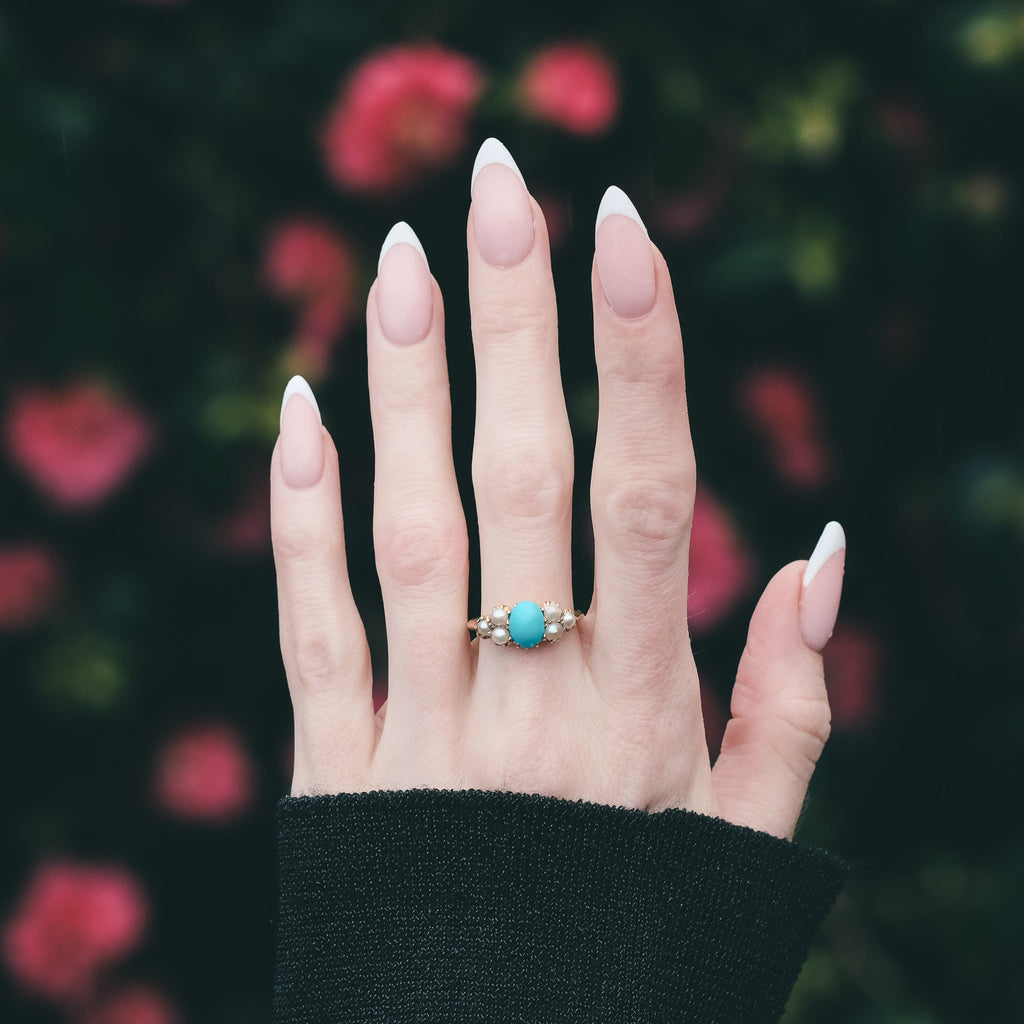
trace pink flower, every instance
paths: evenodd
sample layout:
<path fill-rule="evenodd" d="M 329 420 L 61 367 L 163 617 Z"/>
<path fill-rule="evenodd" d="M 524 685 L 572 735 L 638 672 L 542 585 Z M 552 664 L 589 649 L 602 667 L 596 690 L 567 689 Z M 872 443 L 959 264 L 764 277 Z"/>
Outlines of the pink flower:
<path fill-rule="evenodd" d="M 155 990 L 143 985 L 135 985 L 118 991 L 107 997 L 87 1013 L 82 1024 L 178 1024 L 180 1019 L 175 1009 L 165 996 Z"/>
<path fill-rule="evenodd" d="M 739 402 L 767 442 L 771 460 L 778 475 L 791 484 L 804 489 L 814 489 L 823 485 L 830 474 L 829 453 L 823 439 L 817 398 L 809 383 L 798 373 L 782 367 L 767 367 L 750 374 L 740 385 Z"/>
<path fill-rule="evenodd" d="M 697 488 L 690 547 L 688 593 L 688 622 L 690 630 L 695 633 L 711 629 L 721 621 L 748 592 L 753 582 L 754 565 L 724 507 L 703 488 Z"/>
<path fill-rule="evenodd" d="M 146 899 L 137 881 L 125 869 L 57 861 L 40 867 L 26 888 L 12 918 L 6 923 L 2 937 L 3 955 L 7 969 L 25 989 L 57 1001 L 75 1001 L 88 995 L 100 970 L 123 957 L 137 945 L 145 928 L 148 913 Z"/>
<path fill-rule="evenodd" d="M 619 87 L 615 69 L 608 57 L 592 45 L 581 43 L 565 43 L 548 46 L 536 53 L 524 70 L 519 85 L 520 99 L 525 109 L 534 116 L 580 135 L 598 134 L 608 129 L 615 117 L 619 106 Z"/>
<path fill-rule="evenodd" d="M 267 240 L 264 253 L 264 277 L 272 293 L 295 304 L 300 312 L 295 350 L 303 369 L 320 376 L 325 372 L 333 344 L 352 319 L 356 260 L 351 245 L 329 226 L 313 218 L 296 217 L 281 222 L 273 228 Z"/>
<path fill-rule="evenodd" d="M 167 741 L 158 755 L 155 779 L 155 797 L 159 806 L 168 813 L 179 817 L 224 822 L 236 819 L 247 810 L 252 801 L 254 785 L 252 765 L 237 730 L 230 725 L 218 723 L 207 723 L 182 730 Z"/>
<path fill-rule="evenodd" d="M 4 426 L 5 442 L 9 455 L 41 491 L 58 504 L 68 509 L 81 509 L 99 504 L 126 479 L 152 446 L 155 432 L 150 420 L 137 407 L 111 393 L 104 385 L 91 381 L 79 381 L 54 389 L 23 387 L 13 395 Z"/>
<path fill-rule="evenodd" d="M 483 75 L 471 59 L 432 44 L 398 46 L 372 54 L 353 70 L 327 119 L 321 141 L 329 175 L 342 187 L 359 192 L 392 193 L 411 186 L 422 174 L 450 164 L 460 155 L 465 142 L 468 118 L 483 86 Z"/>
<path fill-rule="evenodd" d="M 822 654 L 834 728 L 840 730 L 857 728 L 872 718 L 877 710 L 879 699 L 879 680 L 882 657 L 881 644 L 873 631 L 864 625 L 848 623 L 840 620 Z"/>
<path fill-rule="evenodd" d="M 0 548 L 0 630 L 23 628 L 35 622 L 51 607 L 60 589 L 61 571 L 55 555 L 43 545 L 23 544 Z"/>

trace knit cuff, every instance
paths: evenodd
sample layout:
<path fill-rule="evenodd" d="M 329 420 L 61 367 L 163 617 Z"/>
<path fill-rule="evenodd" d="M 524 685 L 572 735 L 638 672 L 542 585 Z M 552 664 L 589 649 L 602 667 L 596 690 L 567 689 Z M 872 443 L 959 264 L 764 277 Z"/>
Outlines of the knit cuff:
<path fill-rule="evenodd" d="M 832 855 L 685 810 L 646 812 L 534 795 L 476 791 L 415 790 L 281 799 L 278 805 L 280 884 L 275 1024 L 532 1022 L 710 1022 L 763 1024 L 780 1018 L 813 936 L 841 887 L 846 868 Z"/>

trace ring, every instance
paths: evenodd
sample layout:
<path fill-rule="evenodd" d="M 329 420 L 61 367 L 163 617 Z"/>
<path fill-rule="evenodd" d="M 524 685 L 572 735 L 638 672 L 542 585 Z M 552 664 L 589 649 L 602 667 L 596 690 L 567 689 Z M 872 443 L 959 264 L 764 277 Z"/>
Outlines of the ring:
<path fill-rule="evenodd" d="M 503 604 L 495 607 L 487 614 L 467 622 L 467 628 L 476 632 L 477 636 L 484 639 L 489 638 L 499 646 L 511 645 L 527 649 L 535 647 L 542 641 L 553 642 L 561 638 L 564 633 L 574 628 L 582 614 L 570 608 L 564 608 L 552 600 L 540 605 L 532 601 L 520 601 L 512 607 Z"/>

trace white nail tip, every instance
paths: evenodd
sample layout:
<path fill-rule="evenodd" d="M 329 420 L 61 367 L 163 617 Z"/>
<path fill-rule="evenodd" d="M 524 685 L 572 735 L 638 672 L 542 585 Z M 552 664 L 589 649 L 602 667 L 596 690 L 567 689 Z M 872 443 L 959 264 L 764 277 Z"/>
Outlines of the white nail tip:
<path fill-rule="evenodd" d="M 282 417 L 286 404 L 292 396 L 297 394 L 302 396 L 312 406 L 322 424 L 322 419 L 316 399 L 308 382 L 300 375 L 294 375 L 286 386 L 282 399 L 281 412 Z"/>
<path fill-rule="evenodd" d="M 481 170 L 486 166 L 493 164 L 499 164 L 512 170 L 525 185 L 525 179 L 508 150 L 499 140 L 492 137 L 485 140 L 478 152 L 475 160 L 471 178 L 471 188 Z"/>
<path fill-rule="evenodd" d="M 595 224 L 595 239 L 598 228 L 607 217 L 613 215 L 623 215 L 633 220 L 647 233 L 646 227 L 634 205 L 623 190 L 613 185 L 607 189 L 600 203 Z"/>
<path fill-rule="evenodd" d="M 413 230 L 408 223 L 403 221 L 395 224 L 388 233 L 383 243 L 378 260 L 378 275 L 385 255 L 396 244 L 409 244 L 418 251 L 429 267 L 426 255 L 421 243 Z"/>
<path fill-rule="evenodd" d="M 844 530 L 838 522 L 832 521 L 826 525 L 810 558 L 803 579 L 803 586 L 807 587 L 815 575 L 828 560 L 839 551 L 846 549 L 846 540 Z"/>

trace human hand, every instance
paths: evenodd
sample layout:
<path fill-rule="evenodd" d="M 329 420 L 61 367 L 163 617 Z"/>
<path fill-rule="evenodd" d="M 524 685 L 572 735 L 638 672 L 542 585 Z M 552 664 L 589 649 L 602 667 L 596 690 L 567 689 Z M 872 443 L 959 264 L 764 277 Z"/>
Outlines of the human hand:
<path fill-rule="evenodd" d="M 468 540 L 453 466 L 441 296 L 412 230 L 401 224 L 388 236 L 367 305 L 369 383 L 376 458 L 374 543 L 388 629 L 389 697 L 377 713 L 373 710 L 370 655 L 347 577 L 337 456 L 306 383 L 296 378 L 286 391 L 271 471 L 273 540 L 278 577 L 282 652 L 296 721 L 293 795 L 425 788 L 507 790 L 646 809 L 684 808 L 790 838 L 830 725 L 820 652 L 832 630 L 840 596 L 846 542 L 838 524 L 828 525 L 809 563 L 793 561 L 772 578 L 753 613 L 720 755 L 711 768 L 686 622 L 688 548 L 696 478 L 685 400 L 683 351 L 668 269 L 625 195 L 612 189 L 599 209 L 593 280 L 595 350 L 601 394 L 591 490 L 596 590 L 587 615 L 558 641 L 527 649 L 467 638 Z M 544 218 L 503 146 L 489 139 L 476 159 L 468 230 L 469 288 L 478 382 L 473 477 L 480 532 L 482 611 L 527 600 L 573 608 L 570 550 L 572 444 L 559 373 L 555 301 Z"/>

